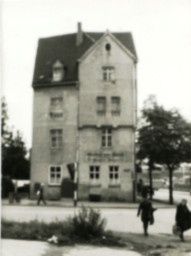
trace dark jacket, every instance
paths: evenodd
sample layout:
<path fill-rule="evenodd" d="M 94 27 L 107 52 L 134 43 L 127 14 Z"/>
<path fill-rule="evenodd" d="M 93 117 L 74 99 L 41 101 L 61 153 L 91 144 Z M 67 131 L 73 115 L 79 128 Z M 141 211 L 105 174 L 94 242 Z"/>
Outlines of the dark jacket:
<path fill-rule="evenodd" d="M 191 213 L 187 207 L 186 205 L 180 204 L 177 207 L 176 215 L 175 217 L 177 225 L 178 226 L 180 227 L 182 231 L 189 230 L 187 229 L 191 228 Z"/>
<path fill-rule="evenodd" d="M 145 200 L 141 202 L 139 206 L 137 216 L 139 216 L 141 212 L 141 219 L 143 222 L 150 221 L 152 217 L 152 208 L 153 210 L 151 202 L 147 200 Z"/>

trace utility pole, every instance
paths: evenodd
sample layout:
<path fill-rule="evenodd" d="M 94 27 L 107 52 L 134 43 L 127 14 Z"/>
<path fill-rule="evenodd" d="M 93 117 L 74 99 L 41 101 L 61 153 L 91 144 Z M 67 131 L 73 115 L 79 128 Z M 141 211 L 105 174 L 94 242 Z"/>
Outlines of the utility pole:
<path fill-rule="evenodd" d="M 73 193 L 74 207 L 78 206 L 77 205 L 78 199 L 78 163 L 76 163 L 78 162 L 74 163 L 74 195 Z"/>

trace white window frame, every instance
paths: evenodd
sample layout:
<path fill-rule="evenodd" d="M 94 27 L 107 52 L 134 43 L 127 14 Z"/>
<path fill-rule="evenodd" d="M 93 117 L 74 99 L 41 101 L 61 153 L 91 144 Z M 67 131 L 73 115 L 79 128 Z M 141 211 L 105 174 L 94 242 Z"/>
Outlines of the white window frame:
<path fill-rule="evenodd" d="M 52 69 L 52 81 L 55 82 L 59 82 L 63 80 L 64 76 L 64 65 L 58 60 L 53 64 Z"/>
<path fill-rule="evenodd" d="M 101 146 L 104 148 L 108 148 L 112 147 L 112 128 L 102 128 L 101 141 Z"/>
<path fill-rule="evenodd" d="M 49 168 L 48 171 L 48 181 L 49 185 L 53 185 L 56 186 L 54 185 L 60 186 L 62 181 L 62 173 L 63 169 L 61 165 L 51 165 L 47 168 Z M 60 168 L 60 172 L 59 170 L 60 176 L 58 180 L 57 177 L 58 176 L 55 176 L 53 181 L 50 179 L 52 179 L 51 176 L 51 170 L 52 172 L 51 168 L 56 168 L 54 169 L 59 168 Z M 58 174 L 56 173 L 53 175 Z M 54 171 L 56 172 L 56 170 Z"/>
<path fill-rule="evenodd" d="M 119 166 L 113 165 L 111 166 L 109 166 L 109 181 L 110 185 L 119 185 L 120 181 L 119 176 Z"/>
<path fill-rule="evenodd" d="M 114 76 L 114 71 L 115 71 L 114 67 L 110 66 L 106 66 L 102 68 L 103 70 L 102 69 L 103 73 L 103 81 L 106 82 L 113 82 L 115 81 Z"/>
<path fill-rule="evenodd" d="M 99 184 L 100 182 L 100 166 L 98 165 L 90 165 L 89 168 L 89 179 L 91 184 Z"/>
<path fill-rule="evenodd" d="M 50 138 L 51 148 L 61 148 L 63 144 L 63 130 L 61 129 L 51 129 L 50 132 Z M 53 137 L 55 140 L 56 141 L 53 141 Z M 53 133 L 53 132 L 55 132 L 54 136 Z M 61 133 L 58 132 L 62 131 L 61 132 Z"/>

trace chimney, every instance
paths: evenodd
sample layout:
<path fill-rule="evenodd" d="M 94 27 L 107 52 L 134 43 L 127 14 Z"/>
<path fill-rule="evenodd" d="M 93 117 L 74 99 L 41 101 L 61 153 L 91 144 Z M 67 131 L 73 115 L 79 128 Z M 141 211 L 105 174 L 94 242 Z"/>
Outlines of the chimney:
<path fill-rule="evenodd" d="M 81 24 L 81 22 L 78 22 L 78 29 L 76 37 L 76 44 L 77 46 L 81 45 L 81 44 L 83 41 L 83 34 Z"/>

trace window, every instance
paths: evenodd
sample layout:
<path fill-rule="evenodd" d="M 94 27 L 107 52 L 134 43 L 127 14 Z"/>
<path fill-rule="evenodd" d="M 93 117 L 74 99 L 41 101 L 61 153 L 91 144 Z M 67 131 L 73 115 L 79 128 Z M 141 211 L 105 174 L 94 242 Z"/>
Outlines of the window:
<path fill-rule="evenodd" d="M 114 81 L 114 67 L 103 67 L 103 81 L 115 82 Z"/>
<path fill-rule="evenodd" d="M 53 185 L 60 185 L 61 183 L 61 177 L 62 179 L 61 174 L 61 170 L 62 170 L 61 166 L 51 166 L 49 170 L 49 183 Z"/>
<path fill-rule="evenodd" d="M 112 129 L 110 128 L 104 128 L 102 131 L 102 147 L 111 147 L 112 145 Z"/>
<path fill-rule="evenodd" d="M 63 117 L 63 98 L 61 97 L 54 97 L 50 99 L 50 116 L 53 118 L 58 118 Z"/>
<path fill-rule="evenodd" d="M 100 167 L 98 166 L 90 166 L 89 169 L 89 173 L 90 181 L 94 183 L 98 183 L 100 176 Z"/>
<path fill-rule="evenodd" d="M 108 52 L 109 51 L 111 50 L 111 46 L 108 42 L 105 46 L 105 48 Z"/>
<path fill-rule="evenodd" d="M 102 115 L 104 115 L 106 112 L 106 98 L 104 97 L 97 97 L 97 114 Z"/>
<path fill-rule="evenodd" d="M 52 130 L 50 131 L 51 141 L 51 147 L 53 148 L 57 148 L 62 147 L 62 129 L 54 129 L 56 130 Z"/>
<path fill-rule="evenodd" d="M 112 104 L 112 110 L 111 111 L 112 115 L 120 115 L 120 97 L 113 97 L 111 98 Z"/>
<path fill-rule="evenodd" d="M 119 184 L 119 167 L 117 166 L 109 166 L 109 176 L 110 184 Z"/>
<path fill-rule="evenodd" d="M 52 69 L 52 81 L 54 82 L 58 82 L 63 80 L 64 76 L 64 68 L 62 63 L 58 60 L 53 64 Z"/>

